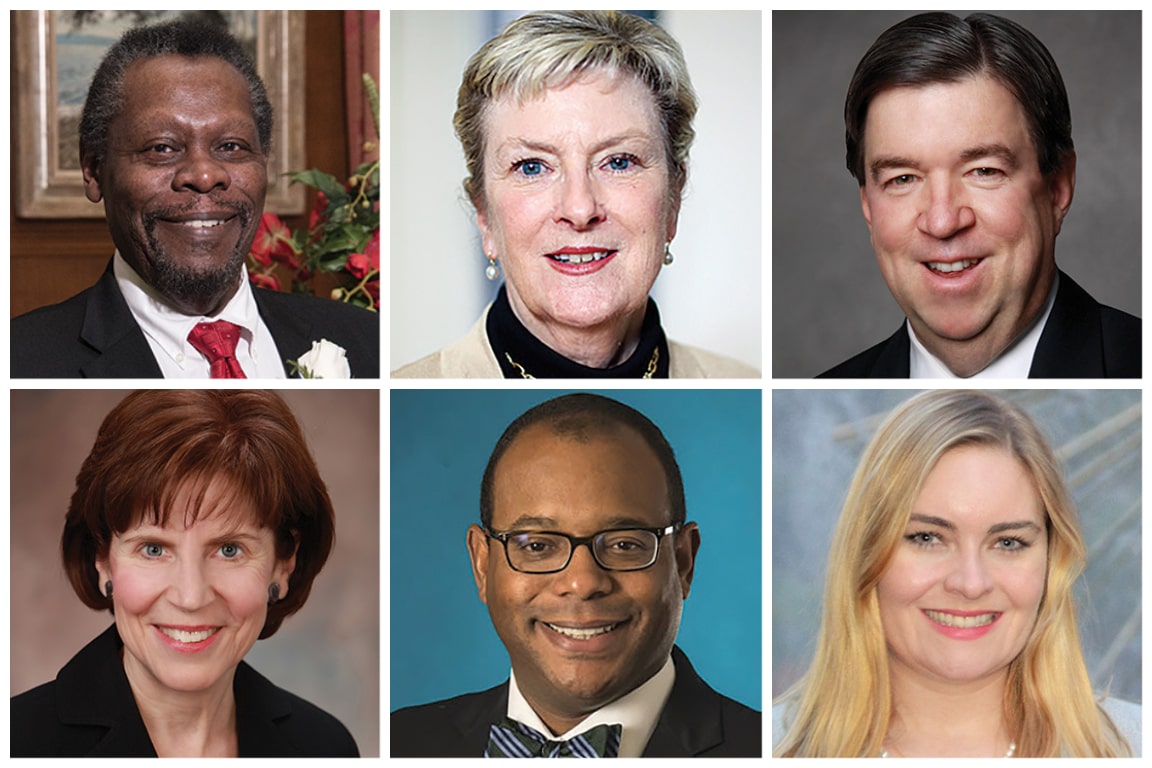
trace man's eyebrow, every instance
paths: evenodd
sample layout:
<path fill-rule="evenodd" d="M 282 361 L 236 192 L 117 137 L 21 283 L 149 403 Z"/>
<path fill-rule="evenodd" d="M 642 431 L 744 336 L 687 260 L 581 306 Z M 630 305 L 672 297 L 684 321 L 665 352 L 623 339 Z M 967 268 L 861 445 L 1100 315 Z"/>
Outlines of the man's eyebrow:
<path fill-rule="evenodd" d="M 879 183 L 880 173 L 885 170 L 898 169 L 918 169 L 918 164 L 913 159 L 897 156 L 882 156 L 874 159 L 869 167 L 871 177 L 874 183 Z"/>
<path fill-rule="evenodd" d="M 960 159 L 965 162 L 971 161 L 983 158 L 997 158 L 1011 170 L 1016 169 L 1019 165 L 1017 153 L 1003 144 L 989 144 L 968 148 L 961 152 Z"/>

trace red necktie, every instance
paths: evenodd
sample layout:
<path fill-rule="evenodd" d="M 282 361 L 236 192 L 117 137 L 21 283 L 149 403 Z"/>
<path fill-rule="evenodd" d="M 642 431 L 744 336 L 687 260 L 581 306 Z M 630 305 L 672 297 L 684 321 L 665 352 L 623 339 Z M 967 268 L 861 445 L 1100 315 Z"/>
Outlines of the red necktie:
<path fill-rule="evenodd" d="M 229 378 L 247 378 L 234 355 L 237 342 L 240 336 L 240 327 L 227 321 L 197 323 L 189 334 L 188 341 L 198 351 L 206 357 L 210 364 L 210 377 L 214 379 Z"/>

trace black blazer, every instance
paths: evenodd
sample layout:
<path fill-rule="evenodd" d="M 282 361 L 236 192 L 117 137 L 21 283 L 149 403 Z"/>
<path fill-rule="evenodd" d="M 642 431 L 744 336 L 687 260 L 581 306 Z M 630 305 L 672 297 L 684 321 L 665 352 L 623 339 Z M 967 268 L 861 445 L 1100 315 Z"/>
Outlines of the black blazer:
<path fill-rule="evenodd" d="M 59 304 L 34 310 L 11 320 L 11 377 L 16 378 L 162 378 L 162 373 L 142 332 L 117 286 L 111 263 L 94 286 Z M 341 302 L 309 296 L 252 288 L 259 314 L 268 328 L 283 359 L 295 360 L 310 350 L 312 342 L 325 338 L 345 349 L 354 378 L 379 378 L 379 322 L 377 314 Z"/>
<path fill-rule="evenodd" d="M 1098 303 L 1067 275 L 1061 272 L 1057 292 L 1050 315 L 1037 346 L 1029 373 L 1029 378 L 1141 378 L 1141 320 L 1131 315 Z M 822 374 L 817 378 L 908 378 L 910 374 L 910 341 L 904 324 L 891 337 Z"/>
<path fill-rule="evenodd" d="M 11 698 L 11 757 L 157 757 L 134 699 L 120 657 L 122 643 L 114 624 L 74 656 L 61 670 L 55 680 Z M 359 757 L 354 738 L 336 718 L 304 700 L 277 687 L 243 662 L 239 663 L 234 680 L 239 751 L 241 757 Z"/>
<path fill-rule="evenodd" d="M 699 677 L 682 651 L 674 646 L 672 653 L 676 675 L 674 686 L 644 752 L 643 757 L 760 757 L 762 753 L 762 717 L 760 713 L 716 692 Z M 491 689 L 425 705 L 405 708 L 392 712 L 390 720 L 391 757 L 482 757 L 488 744 L 490 726 L 507 716 L 508 684 L 507 682 Z"/>

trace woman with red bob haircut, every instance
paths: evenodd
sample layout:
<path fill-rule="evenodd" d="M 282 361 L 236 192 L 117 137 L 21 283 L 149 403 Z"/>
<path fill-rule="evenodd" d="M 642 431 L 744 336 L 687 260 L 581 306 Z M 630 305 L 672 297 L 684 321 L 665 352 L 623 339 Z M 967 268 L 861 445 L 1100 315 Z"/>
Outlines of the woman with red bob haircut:
<path fill-rule="evenodd" d="M 333 546 L 335 521 L 328 493 L 292 411 L 275 393 L 256 390 L 151 390 L 132 393 L 108 414 L 78 475 L 60 543 L 65 569 L 76 594 L 92 609 L 112 611 L 116 623 L 77 654 L 52 681 L 11 699 L 12 756 L 358 756 L 352 736 L 335 717 L 275 686 L 242 661 L 256 641 L 273 635 L 286 617 L 301 609 Z"/>

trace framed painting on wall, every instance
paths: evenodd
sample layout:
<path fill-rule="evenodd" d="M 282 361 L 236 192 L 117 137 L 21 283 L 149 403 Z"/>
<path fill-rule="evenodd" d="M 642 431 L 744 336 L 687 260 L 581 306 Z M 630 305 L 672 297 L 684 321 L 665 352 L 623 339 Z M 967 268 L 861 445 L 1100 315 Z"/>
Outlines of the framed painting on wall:
<path fill-rule="evenodd" d="M 267 90 L 276 118 L 268 169 L 269 187 L 264 210 L 286 215 L 301 214 L 305 208 L 305 188 L 291 185 L 283 173 L 304 167 L 304 50 L 304 11 L 96 11 L 14 11 L 12 17 L 13 77 L 12 101 L 16 183 L 15 214 L 25 218 L 103 218 L 103 206 L 90 203 L 84 196 L 78 149 L 78 126 L 89 83 L 103 56 L 126 29 L 192 15 L 227 27 L 251 55 Z"/>

